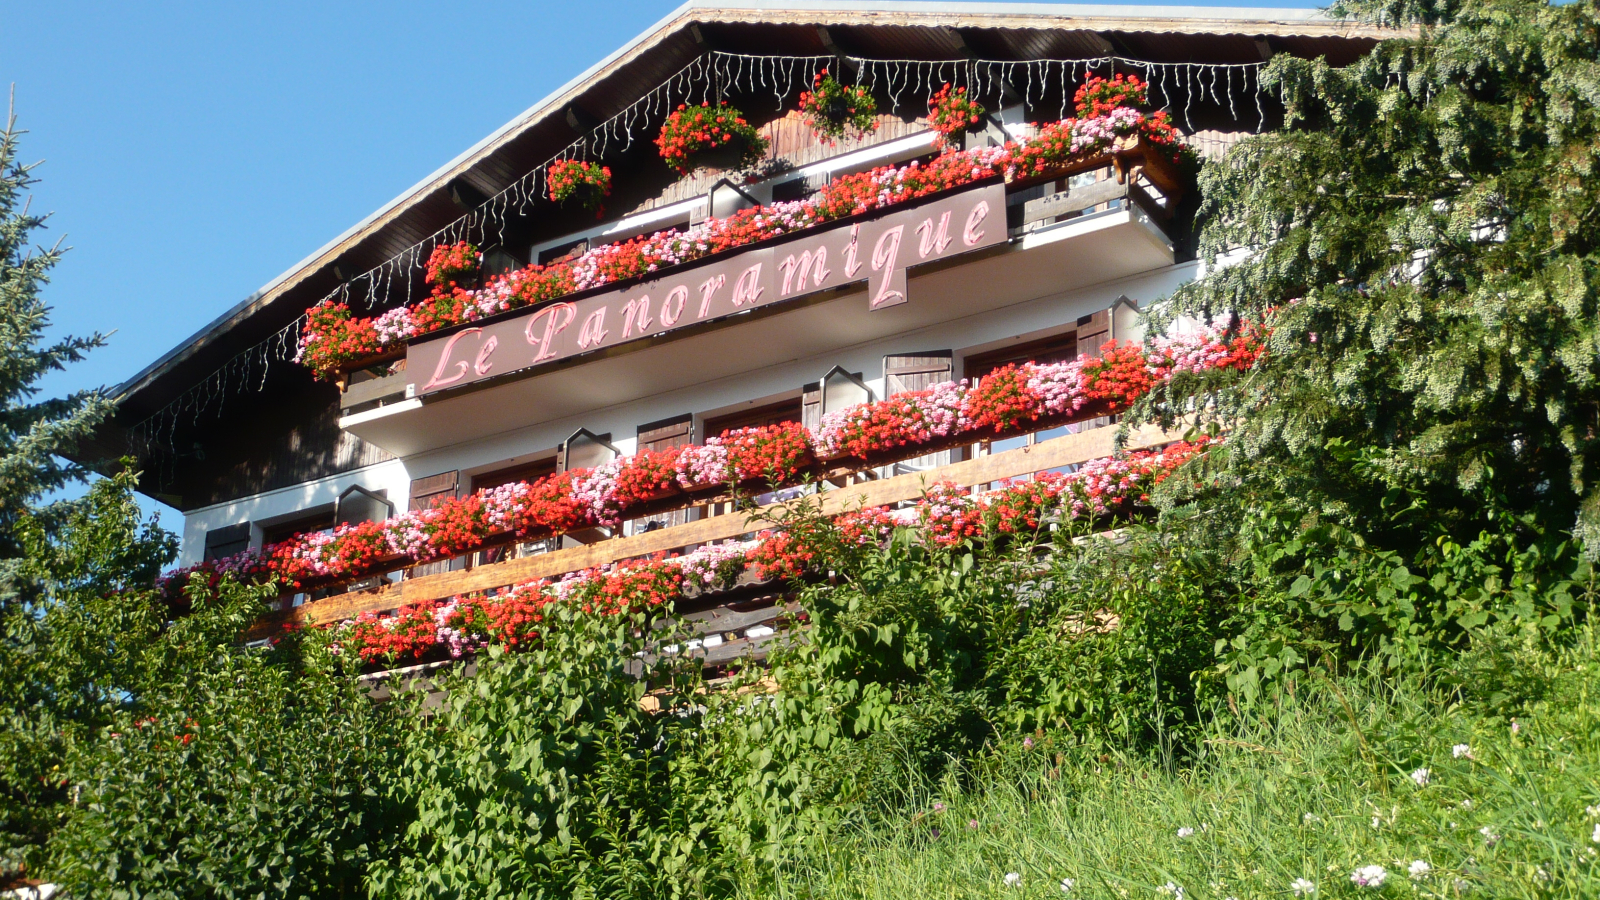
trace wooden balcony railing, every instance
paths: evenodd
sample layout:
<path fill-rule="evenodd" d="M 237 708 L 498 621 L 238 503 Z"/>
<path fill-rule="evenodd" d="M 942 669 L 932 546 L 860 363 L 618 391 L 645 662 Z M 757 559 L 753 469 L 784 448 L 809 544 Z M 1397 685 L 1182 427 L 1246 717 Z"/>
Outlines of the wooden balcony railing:
<path fill-rule="evenodd" d="M 306 625 L 325 624 L 375 612 L 513 585 L 695 545 L 735 538 L 762 529 L 773 513 L 786 505 L 779 503 L 746 512 L 735 512 L 631 536 L 460 570 L 406 579 L 396 584 L 338 594 L 269 615 L 252 628 L 248 638 L 265 637 L 287 624 Z M 1033 474 L 1112 455 L 1118 428 L 1103 427 L 1042 441 L 1034 445 L 959 462 L 934 469 L 824 491 L 819 499 L 822 513 L 831 514 L 919 499 L 935 482 L 946 481 L 966 488 Z M 1181 434 L 1147 426 L 1129 433 L 1125 449 L 1143 449 L 1180 440 Z"/>

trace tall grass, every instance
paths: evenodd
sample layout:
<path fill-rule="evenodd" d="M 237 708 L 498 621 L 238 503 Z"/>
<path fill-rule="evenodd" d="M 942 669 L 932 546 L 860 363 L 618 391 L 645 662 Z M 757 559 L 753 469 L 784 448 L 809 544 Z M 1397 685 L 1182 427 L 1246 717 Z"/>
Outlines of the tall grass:
<path fill-rule="evenodd" d="M 1591 685 L 1600 669 L 1594 632 L 1586 629 L 1574 647 L 1543 653 L 1543 686 L 1514 719 L 1471 700 L 1472 690 L 1425 688 L 1451 679 L 1410 677 L 1397 683 L 1376 672 L 1306 680 L 1274 706 L 1252 712 L 1218 711 L 1191 755 L 1181 762 L 1072 746 L 1044 734 L 1004 747 L 940 784 L 908 786 L 906 816 L 844 831 L 797 853 L 772 885 L 749 891 L 782 898 L 1134 897 L 1235 898 L 1295 897 L 1295 884 L 1308 897 L 1600 897 L 1600 721 Z M 1382 866 L 1387 874 L 1381 887 L 1359 887 L 1351 874 L 1366 866 Z M 1501 665 L 1535 665 L 1523 655 L 1502 657 Z"/>

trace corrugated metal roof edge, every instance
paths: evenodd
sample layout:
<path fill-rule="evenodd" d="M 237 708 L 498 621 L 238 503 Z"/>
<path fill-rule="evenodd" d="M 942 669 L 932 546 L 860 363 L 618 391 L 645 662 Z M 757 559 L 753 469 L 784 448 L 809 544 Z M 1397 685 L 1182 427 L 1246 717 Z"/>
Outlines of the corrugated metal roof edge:
<path fill-rule="evenodd" d="M 717 21 L 751 21 L 740 13 L 831 12 L 849 15 L 916 14 L 923 16 L 970 16 L 987 19 L 1016 17 L 1138 23 L 1142 25 L 1176 21 L 1188 23 L 1191 31 L 1205 33 L 1204 23 L 1305 26 L 1316 24 L 1315 32 L 1354 35 L 1351 23 L 1326 17 L 1320 10 L 1225 7 L 1127 6 L 1080 4 L 959 2 L 916 2 L 837 0 L 753 0 L 727 4 L 689 0 L 623 45 L 315 251 L 177 345 L 115 389 L 111 399 L 119 403 L 263 307 L 307 275 L 333 261 L 327 257 L 358 236 L 364 235 L 431 189 L 439 187 L 503 141 L 561 106 L 561 101 L 595 81 L 606 69 L 634 56 L 686 25 L 693 14 L 712 14 Z"/>

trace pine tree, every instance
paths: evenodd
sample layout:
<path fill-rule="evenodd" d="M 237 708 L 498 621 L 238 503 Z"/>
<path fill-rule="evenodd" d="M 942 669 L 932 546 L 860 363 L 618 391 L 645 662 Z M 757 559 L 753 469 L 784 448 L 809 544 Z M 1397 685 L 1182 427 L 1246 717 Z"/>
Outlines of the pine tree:
<path fill-rule="evenodd" d="M 1547 528 L 1573 529 L 1591 556 L 1600 548 L 1600 149 L 1600 24 L 1594 2 L 1555 6 L 1536 0 L 1492 0 L 1470 4 L 1351 0 L 1333 11 L 1399 28 L 1397 35 L 1348 68 L 1281 55 L 1268 66 L 1263 82 L 1280 90 L 1287 113 L 1283 130 L 1248 138 L 1202 175 L 1202 254 L 1219 267 L 1178 294 L 1155 322 L 1158 332 L 1178 316 L 1225 318 L 1230 312 L 1269 328 L 1268 356 L 1247 378 L 1223 387 L 1180 379 L 1145 408 L 1172 419 L 1184 410 L 1208 407 L 1231 432 L 1229 456 L 1244 493 L 1255 487 L 1300 504 L 1304 513 L 1360 525 L 1397 544 L 1428 539 L 1395 524 L 1382 536 L 1395 504 L 1426 504 L 1444 529 L 1469 534 L 1495 515 L 1534 516 Z"/>
<path fill-rule="evenodd" d="M 132 496 L 132 475 L 102 481 L 79 499 L 51 499 L 50 494 L 89 474 L 62 457 L 107 416 L 111 403 L 98 391 L 84 391 L 60 398 L 37 399 L 40 377 L 76 361 L 103 341 L 99 335 L 45 342 L 49 311 L 40 292 L 63 252 L 59 244 L 44 249 L 31 243 L 46 219 L 31 210 L 27 193 L 35 166 L 18 162 L 19 131 L 13 115 L 0 135 L 0 674 L 0 887 L 35 861 L 69 800 L 66 767 L 72 749 L 129 700 L 128 687 L 139 680 L 138 654 L 160 631 L 164 617 L 157 604 L 128 593 L 146 590 L 176 549 L 173 538 L 142 518 Z"/>

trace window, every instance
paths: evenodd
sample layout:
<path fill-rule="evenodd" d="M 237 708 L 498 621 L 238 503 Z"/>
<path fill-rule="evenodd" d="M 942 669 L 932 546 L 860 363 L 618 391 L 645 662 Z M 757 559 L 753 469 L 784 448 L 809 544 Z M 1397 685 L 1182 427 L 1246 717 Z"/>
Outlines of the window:
<path fill-rule="evenodd" d="M 281 542 L 298 534 L 317 532 L 334 528 L 335 513 L 331 506 L 323 510 L 308 512 L 286 520 L 281 520 L 272 524 L 263 526 L 263 546 Z"/>
<path fill-rule="evenodd" d="M 1044 338 L 969 356 L 964 361 L 964 374 L 976 384 L 988 374 L 1007 365 L 1025 362 L 1048 363 L 1065 362 L 1084 356 L 1098 356 L 1102 346 L 1110 337 L 1111 310 L 1102 310 L 1079 318 L 1072 330 Z M 1113 421 L 1109 416 L 1053 428 L 1031 434 L 980 443 L 970 448 L 973 456 L 993 454 L 1031 445 L 1067 434 L 1095 428 Z"/>
<path fill-rule="evenodd" d="M 967 357 L 964 361 L 963 369 L 966 377 L 975 383 L 989 373 L 1005 366 L 1024 362 L 1051 363 L 1069 361 L 1077 358 L 1079 341 L 1077 329 L 1066 333 Z"/>
<path fill-rule="evenodd" d="M 557 455 L 553 454 L 541 459 L 514 465 L 472 476 L 470 484 L 472 492 L 485 491 L 508 484 L 535 481 L 555 473 L 557 469 Z M 557 549 L 558 539 L 546 538 L 541 540 L 521 542 L 512 545 L 488 548 L 471 554 L 471 566 L 483 565 L 542 553 Z"/>
<path fill-rule="evenodd" d="M 704 436 L 715 437 L 732 430 L 801 421 L 801 403 L 799 397 L 751 408 L 709 419 L 704 422 Z"/>
<path fill-rule="evenodd" d="M 210 529 L 206 532 L 203 558 L 207 561 L 227 557 L 248 549 L 250 544 L 250 524 L 246 522 L 219 528 Z"/>
<path fill-rule="evenodd" d="M 556 473 L 557 459 L 554 454 L 543 459 L 524 463 L 472 476 L 470 489 L 475 493 L 518 482 L 532 482 Z"/>

